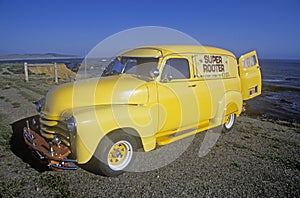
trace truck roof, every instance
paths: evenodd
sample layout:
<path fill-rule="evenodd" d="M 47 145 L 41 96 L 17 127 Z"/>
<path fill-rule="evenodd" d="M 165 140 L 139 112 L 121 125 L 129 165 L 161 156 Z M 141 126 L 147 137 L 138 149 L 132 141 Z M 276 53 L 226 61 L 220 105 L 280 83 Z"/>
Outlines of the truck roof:
<path fill-rule="evenodd" d="M 190 53 L 195 54 L 200 53 L 219 54 L 231 56 L 235 57 L 235 55 L 231 52 L 230 51 L 219 48 L 207 46 L 191 45 L 158 45 L 154 46 L 144 46 L 128 50 L 120 54 L 123 56 L 134 57 L 157 57 L 155 58 L 172 54 L 179 54 Z"/>

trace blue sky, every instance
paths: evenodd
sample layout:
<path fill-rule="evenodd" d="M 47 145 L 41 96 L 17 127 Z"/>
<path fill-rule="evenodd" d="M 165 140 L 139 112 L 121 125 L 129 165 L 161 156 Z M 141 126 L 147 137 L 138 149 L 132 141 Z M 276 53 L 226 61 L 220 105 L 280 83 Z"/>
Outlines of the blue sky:
<path fill-rule="evenodd" d="M 179 1 L 155 0 L 151 1 L 141 0 L 125 1 L 67 0 L 0 0 L 0 55 L 14 53 L 46 53 L 51 52 L 68 54 L 85 55 L 98 43 L 109 36 L 127 29 L 142 26 L 161 26 L 175 29 L 185 33 L 198 40 L 201 44 L 219 47 L 227 49 L 238 55 L 251 50 L 256 49 L 261 58 L 300 59 L 300 0 L 263 0 L 257 0 L 245 1 L 241 0 L 231 1 L 211 1 L 191 0 Z"/>

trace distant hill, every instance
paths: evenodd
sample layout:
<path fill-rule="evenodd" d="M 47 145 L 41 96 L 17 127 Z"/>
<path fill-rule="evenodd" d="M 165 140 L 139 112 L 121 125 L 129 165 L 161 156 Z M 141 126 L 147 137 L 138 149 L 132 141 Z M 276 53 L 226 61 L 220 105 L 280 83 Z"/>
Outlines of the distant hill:
<path fill-rule="evenodd" d="M 80 56 L 74 55 L 70 55 L 54 53 L 46 53 L 42 54 L 36 53 L 32 53 L 34 54 L 14 54 L 4 55 L 0 56 L 0 60 L 10 60 L 27 59 L 47 59 L 64 58 L 80 58 Z"/>

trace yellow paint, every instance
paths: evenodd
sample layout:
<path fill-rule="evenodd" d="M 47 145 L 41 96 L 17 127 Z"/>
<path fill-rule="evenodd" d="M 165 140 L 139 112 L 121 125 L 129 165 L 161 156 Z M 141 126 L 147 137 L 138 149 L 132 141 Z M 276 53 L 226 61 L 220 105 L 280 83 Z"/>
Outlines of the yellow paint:
<path fill-rule="evenodd" d="M 108 153 L 108 160 L 111 164 L 116 165 L 121 164 L 124 159 L 124 158 L 126 155 L 128 151 L 126 145 L 122 143 L 120 143 L 113 145 L 113 146 Z M 118 156 L 119 154 L 119 158 Z"/>
<path fill-rule="evenodd" d="M 261 94 L 262 85 L 260 68 L 258 60 L 255 50 L 244 55 L 239 58 L 239 66 L 241 79 L 243 100 L 247 100 L 255 97 Z"/>
<path fill-rule="evenodd" d="M 135 131 L 138 135 L 146 152 L 155 149 L 157 144 L 164 145 L 208 129 L 225 123 L 229 114 L 235 113 L 237 117 L 241 113 L 243 101 L 254 97 L 261 93 L 261 79 L 257 56 L 255 51 L 241 57 L 238 64 L 234 55 L 230 52 L 219 48 L 196 46 L 151 46 L 129 50 L 117 56 L 136 57 L 149 57 L 158 59 L 157 68 L 161 74 L 152 80 L 145 80 L 130 74 L 123 74 L 79 81 L 63 85 L 48 92 L 46 99 L 46 103 L 41 115 L 45 119 L 44 124 L 53 126 L 59 120 L 63 122 L 65 114 L 73 115 L 77 124 L 76 141 L 75 145 L 78 163 L 83 164 L 89 161 L 95 152 L 101 139 L 111 132 L 119 129 Z M 163 74 L 171 59 L 185 59 L 189 73 L 189 78 L 167 79 Z M 184 129 L 186 133 L 175 135 Z"/>

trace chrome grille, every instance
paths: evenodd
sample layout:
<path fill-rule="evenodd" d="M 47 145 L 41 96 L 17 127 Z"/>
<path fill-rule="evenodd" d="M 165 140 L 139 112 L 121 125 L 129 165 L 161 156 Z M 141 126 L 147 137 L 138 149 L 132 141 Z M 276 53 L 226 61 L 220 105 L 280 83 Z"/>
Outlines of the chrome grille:
<path fill-rule="evenodd" d="M 52 120 L 48 120 L 42 117 L 40 119 L 40 132 L 43 137 L 53 140 L 53 139 L 55 136 L 56 135 L 66 146 L 70 147 L 71 145 L 70 134 L 67 128 L 66 124 L 60 121 Z"/>

